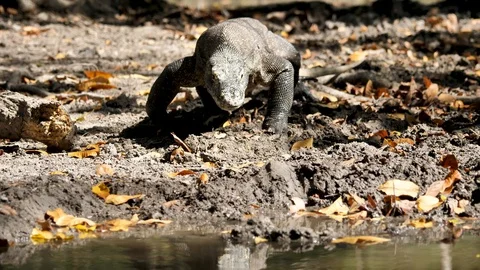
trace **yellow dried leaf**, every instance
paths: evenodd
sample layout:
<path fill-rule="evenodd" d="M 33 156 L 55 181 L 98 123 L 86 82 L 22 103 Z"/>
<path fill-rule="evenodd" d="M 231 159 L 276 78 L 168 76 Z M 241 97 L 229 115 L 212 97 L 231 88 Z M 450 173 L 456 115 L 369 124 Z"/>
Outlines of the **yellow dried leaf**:
<path fill-rule="evenodd" d="M 46 214 L 47 217 L 51 218 L 54 222 L 58 221 L 59 218 L 66 215 L 66 214 L 61 208 L 57 208 L 57 209 L 51 211 L 47 211 Z"/>
<path fill-rule="evenodd" d="M 95 157 L 99 155 L 100 149 L 98 144 L 91 144 L 89 145 L 81 150 L 82 151 L 69 152 L 68 155 L 70 157 L 80 158 Z"/>
<path fill-rule="evenodd" d="M 108 80 L 109 79 L 113 77 L 114 76 L 110 73 L 102 71 L 89 70 L 85 70 L 84 72 L 85 76 L 89 79 L 92 79 L 97 77 L 101 77 Z"/>
<path fill-rule="evenodd" d="M 145 196 L 143 194 L 131 195 L 121 195 L 109 194 L 105 199 L 105 203 L 110 204 L 119 205 L 125 203 L 130 200 L 133 199 L 141 199 Z"/>
<path fill-rule="evenodd" d="M 302 148 L 313 148 L 313 138 L 309 138 L 307 139 L 295 142 L 292 146 L 291 149 L 291 151 L 296 151 Z"/>
<path fill-rule="evenodd" d="M 312 57 L 312 53 L 311 53 L 310 49 L 307 48 L 305 51 L 306 52 L 302 55 L 302 59 L 304 60 L 308 59 Z"/>
<path fill-rule="evenodd" d="M 78 236 L 79 239 L 88 239 L 97 238 L 97 235 L 91 232 L 80 232 Z"/>
<path fill-rule="evenodd" d="M 454 103 L 456 100 L 457 99 L 453 96 L 449 94 L 443 93 L 442 93 L 438 96 L 438 100 L 443 103 L 446 104 Z"/>
<path fill-rule="evenodd" d="M 73 215 L 65 215 L 60 217 L 55 221 L 55 225 L 62 227 L 65 227 L 70 226 L 70 225 L 75 218 Z"/>
<path fill-rule="evenodd" d="M 268 242 L 268 240 L 262 237 L 255 237 L 254 240 L 255 244 L 258 244 Z"/>
<path fill-rule="evenodd" d="M 459 181 L 461 180 L 461 175 L 459 171 L 457 170 L 451 170 L 446 177 L 444 181 L 442 193 L 442 195 L 447 195 L 451 193 L 454 187 L 454 184 Z"/>
<path fill-rule="evenodd" d="M 413 145 L 416 143 L 412 140 L 414 139 L 406 138 L 397 138 L 399 139 L 395 139 L 394 141 L 397 145 L 400 144 L 408 144 Z"/>
<path fill-rule="evenodd" d="M 178 155 L 178 157 L 183 157 L 185 155 L 184 151 L 182 147 L 179 147 L 172 151 L 172 153 L 170 155 L 170 162 L 176 161 L 175 160 L 175 159 Z"/>
<path fill-rule="evenodd" d="M 68 173 L 63 171 L 54 171 L 50 172 L 50 175 L 68 175 Z"/>
<path fill-rule="evenodd" d="M 356 62 L 365 60 L 367 53 L 363 51 L 357 51 L 353 53 L 349 56 L 349 58 L 352 62 Z"/>
<path fill-rule="evenodd" d="M 141 220 L 137 222 L 137 224 L 144 225 L 159 224 L 166 225 L 171 223 L 173 221 L 169 220 L 152 219 L 147 219 L 149 220 Z"/>
<path fill-rule="evenodd" d="M 109 83 L 109 80 L 103 77 L 96 77 L 92 79 L 91 79 L 81 82 L 77 85 L 77 90 L 82 91 L 94 90 L 103 89 L 111 89 L 116 88 L 116 86 Z"/>
<path fill-rule="evenodd" d="M 32 35 L 39 35 L 39 34 L 50 30 L 47 28 L 40 28 L 32 26 L 26 26 L 24 27 L 23 28 L 21 34 L 25 36 Z"/>
<path fill-rule="evenodd" d="M 137 223 L 130 221 L 132 220 L 118 219 L 114 219 L 116 220 L 107 221 L 106 223 L 108 226 L 110 231 L 123 231 L 127 232 L 128 231 L 130 226 L 133 226 Z"/>
<path fill-rule="evenodd" d="M 390 239 L 372 236 L 353 236 L 351 237 L 346 237 L 334 239 L 332 241 L 333 244 L 337 244 L 342 243 L 356 245 L 354 244 L 363 245 L 372 245 L 386 242 L 390 241 Z"/>
<path fill-rule="evenodd" d="M 30 154 L 36 154 L 42 156 L 48 156 L 49 154 L 49 153 L 43 150 L 33 149 L 31 150 L 25 150 L 25 153 Z"/>
<path fill-rule="evenodd" d="M 33 228 L 33 229 L 30 236 L 31 240 L 35 243 L 42 243 L 46 242 L 55 238 L 55 237 L 52 232 L 48 231 L 43 231 L 37 228 Z"/>
<path fill-rule="evenodd" d="M 95 231 L 96 227 L 96 225 L 94 226 L 90 226 L 83 224 L 76 224 L 78 225 L 74 225 L 73 228 L 77 230 L 79 232 L 91 232 Z"/>
<path fill-rule="evenodd" d="M 96 169 L 96 174 L 99 175 L 110 175 L 110 176 L 114 174 L 114 172 L 111 166 L 107 164 L 100 164 L 102 165 L 98 165 Z"/>
<path fill-rule="evenodd" d="M 208 174 L 204 173 L 202 173 L 199 178 L 199 183 L 200 183 L 204 185 L 208 183 L 209 178 Z"/>
<path fill-rule="evenodd" d="M 150 89 L 145 89 L 140 91 L 139 92 L 138 90 L 137 95 L 142 96 L 148 96 L 150 93 Z"/>
<path fill-rule="evenodd" d="M 65 59 L 66 58 L 66 54 L 64 53 L 58 53 L 54 58 L 57 60 Z"/>
<path fill-rule="evenodd" d="M 408 224 L 408 225 L 413 227 L 416 228 L 429 228 L 433 227 L 433 221 L 428 221 L 424 218 L 420 218 L 420 219 L 411 220 Z"/>
<path fill-rule="evenodd" d="M 100 183 L 92 187 L 92 192 L 101 198 L 105 199 L 110 195 L 110 191 L 106 184 L 103 182 Z"/>
<path fill-rule="evenodd" d="M 86 218 L 76 217 L 73 219 L 72 219 L 68 225 L 69 226 L 74 227 L 72 226 L 83 225 L 89 225 L 87 226 L 92 227 L 96 226 L 96 224 L 95 222 L 91 220 Z"/>
<path fill-rule="evenodd" d="M 409 181 L 399 180 L 393 179 L 395 180 L 390 180 L 381 185 L 378 189 L 383 192 L 387 195 L 400 196 L 409 196 L 414 198 L 417 197 L 419 190 L 419 186 L 414 183 Z"/>
<path fill-rule="evenodd" d="M 222 127 L 224 128 L 232 125 L 231 121 L 229 120 L 227 120 L 227 121 L 223 123 Z"/>
<path fill-rule="evenodd" d="M 205 162 L 202 164 L 202 168 L 209 169 L 217 168 L 218 167 L 217 164 L 216 164 L 213 162 Z"/>
<path fill-rule="evenodd" d="M 427 196 L 429 195 L 425 195 L 419 197 L 416 202 L 417 205 L 417 209 L 421 212 L 428 212 L 437 207 L 441 205 L 444 202 L 440 201 L 437 197 Z"/>
<path fill-rule="evenodd" d="M 335 214 L 340 215 L 344 215 L 348 214 L 349 209 L 347 205 L 343 203 L 342 197 L 341 196 L 336 200 L 329 206 L 328 207 L 317 210 L 317 211 L 326 215 L 331 215 Z"/>
<path fill-rule="evenodd" d="M 437 97 L 439 90 L 438 84 L 433 83 L 425 90 L 424 94 L 426 102 L 429 103 L 431 102 Z"/>
<path fill-rule="evenodd" d="M 66 241 L 71 240 L 75 237 L 72 235 L 66 235 L 65 233 L 59 232 L 55 235 L 55 239 L 57 240 Z"/>
<path fill-rule="evenodd" d="M 184 170 L 177 172 L 168 173 L 167 176 L 171 178 L 176 178 L 174 177 L 181 175 L 179 176 L 191 175 L 196 173 L 192 171 L 193 170 Z"/>

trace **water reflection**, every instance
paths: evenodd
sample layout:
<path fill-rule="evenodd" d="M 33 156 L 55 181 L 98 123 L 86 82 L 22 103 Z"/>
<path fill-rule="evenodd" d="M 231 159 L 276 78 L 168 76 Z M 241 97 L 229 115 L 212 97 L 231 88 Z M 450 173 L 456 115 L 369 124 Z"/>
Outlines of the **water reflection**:
<path fill-rule="evenodd" d="M 279 246 L 263 244 L 252 246 L 237 245 L 224 241 L 219 235 L 178 235 L 143 238 L 130 237 L 122 239 L 96 239 L 57 247 L 51 246 L 42 246 L 22 261 L 17 259 L 7 264 L 4 255 L 10 253 L 11 259 L 15 256 L 9 251 L 0 255 L 0 260 L 3 264 L 2 269 L 223 269 L 360 269 L 479 269 L 480 259 L 475 257 L 480 253 L 480 238 L 472 236 L 463 238 L 455 244 L 432 243 L 428 244 L 398 244 L 392 243 L 361 248 L 349 246 L 318 246 L 309 250 L 302 245 L 295 249 L 295 245 Z M 20 262 L 20 265 L 13 265 Z"/>

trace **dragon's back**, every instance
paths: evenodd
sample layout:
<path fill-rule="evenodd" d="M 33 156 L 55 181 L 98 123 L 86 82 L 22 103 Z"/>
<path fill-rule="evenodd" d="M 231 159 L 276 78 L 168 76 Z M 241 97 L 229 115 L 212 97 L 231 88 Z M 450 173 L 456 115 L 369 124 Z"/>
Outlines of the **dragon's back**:
<path fill-rule="evenodd" d="M 222 51 L 227 47 L 236 51 L 241 55 L 257 54 L 269 49 L 266 41 L 269 31 L 265 26 L 256 20 L 249 18 L 239 18 L 237 19 L 232 19 L 218 24 L 208 29 L 202 34 L 197 42 L 195 53 L 204 59 L 208 59 L 215 53 Z"/>

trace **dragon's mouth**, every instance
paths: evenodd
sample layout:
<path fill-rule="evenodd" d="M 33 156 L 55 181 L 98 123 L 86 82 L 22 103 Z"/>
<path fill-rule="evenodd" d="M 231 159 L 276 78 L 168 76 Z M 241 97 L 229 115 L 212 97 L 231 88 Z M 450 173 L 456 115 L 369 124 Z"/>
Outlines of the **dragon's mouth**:
<path fill-rule="evenodd" d="M 231 112 L 239 108 L 243 105 L 244 101 L 244 95 L 234 94 L 228 94 L 230 93 L 234 93 L 234 91 L 222 91 L 220 95 L 212 95 L 215 102 L 219 108 L 225 111 Z"/>

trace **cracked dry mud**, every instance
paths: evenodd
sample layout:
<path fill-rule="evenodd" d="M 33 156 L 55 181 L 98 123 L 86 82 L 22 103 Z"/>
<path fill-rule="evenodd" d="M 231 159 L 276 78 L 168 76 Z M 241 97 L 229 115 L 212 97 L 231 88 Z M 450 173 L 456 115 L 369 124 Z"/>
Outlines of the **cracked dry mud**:
<path fill-rule="evenodd" d="M 100 141 L 106 142 L 99 156 L 94 158 L 74 159 L 63 153 L 40 156 L 25 153 L 25 149 L 40 147 L 32 141 L 19 141 L 20 150 L 0 154 L 0 203 L 11 206 L 19 214 L 14 216 L 0 216 L 0 238 L 21 242 L 27 239 L 36 222 L 46 211 L 60 207 L 67 213 L 99 221 L 115 218 L 128 218 L 137 213 L 141 218 L 154 217 L 173 220 L 178 223 L 171 228 L 191 227 L 200 228 L 213 224 L 213 232 L 233 228 L 238 235 L 262 235 L 274 231 L 288 235 L 294 232 L 300 237 L 331 237 L 359 232 L 409 234 L 394 222 L 386 226 L 364 225 L 352 230 L 347 225 L 330 221 L 320 226 L 307 218 L 294 221 L 287 219 L 290 197 L 300 197 L 313 208 L 328 206 L 341 195 L 352 192 L 364 198 L 370 194 L 380 201 L 383 196 L 376 188 L 389 179 L 409 180 L 419 185 L 423 193 L 432 182 L 443 179 L 449 171 L 438 164 L 442 155 L 453 154 L 458 159 L 463 179 L 455 186 L 453 197 L 471 201 L 467 211 L 472 217 L 480 214 L 479 194 L 476 182 L 480 176 L 479 123 L 449 132 L 429 124 L 420 123 L 409 125 L 406 121 L 389 118 L 389 111 L 369 112 L 356 105 L 333 108 L 295 101 L 286 136 L 268 134 L 261 130 L 261 117 L 257 116 L 251 123 L 220 127 L 225 119 L 216 122 L 217 129 L 203 125 L 203 111 L 198 100 L 191 101 L 173 114 L 173 130 L 197 151 L 170 163 L 170 152 L 178 147 L 168 132 L 159 132 L 145 121 L 145 96 L 138 93 L 148 89 L 164 66 L 176 59 L 193 53 L 195 41 L 182 39 L 162 26 L 143 26 L 133 27 L 98 24 L 87 20 L 77 22 L 73 25 L 49 24 L 40 26 L 49 30 L 38 35 L 28 36 L 21 35 L 22 27 L 35 23 L 11 21 L 2 18 L 5 28 L 0 30 L 1 72 L 25 68 L 39 77 L 46 74 L 71 74 L 81 77 L 84 69 L 98 68 L 118 76 L 112 81 L 119 89 L 97 90 L 97 94 L 119 97 L 98 108 L 98 102 L 78 100 L 64 106 L 74 120 L 86 112 L 84 121 L 77 122 L 77 147 Z M 410 80 L 411 75 L 420 83 L 423 75 L 429 75 L 436 84 L 462 88 L 462 82 L 446 75 L 463 65 L 464 69 L 474 69 L 471 65 L 464 66 L 465 57 L 452 53 L 437 57 L 421 67 L 412 67 L 405 55 L 388 54 L 385 49 L 367 58 L 368 65 L 377 75 L 397 83 Z M 111 181 L 114 194 L 146 194 L 139 207 L 107 205 L 90 191 L 93 185 L 106 180 Z M 364 43 L 358 41 L 342 45 L 349 50 L 311 48 L 316 57 L 305 61 L 304 67 L 318 60 L 337 65 L 347 60 L 348 51 L 357 51 Z M 402 137 L 414 139 L 415 145 L 400 145 L 401 153 L 391 152 L 376 141 L 368 139 L 370 134 L 382 129 L 399 131 Z M 320 47 L 345 37 L 345 26 L 351 32 L 358 32 L 359 26 L 336 23 L 340 26 L 311 36 Z M 368 28 L 369 42 L 385 34 L 394 42 L 402 42 L 407 38 L 394 29 L 399 25 L 384 21 L 383 32 L 372 26 Z M 293 142 L 310 137 L 314 138 L 314 148 L 290 152 Z M 114 170 L 114 176 L 96 176 L 96 166 L 108 163 Z M 168 178 L 167 173 L 190 168 L 198 174 Z M 401 26 L 414 32 L 420 19 L 403 19 Z M 430 213 L 430 217 L 441 220 L 449 215 L 440 208 Z M 205 171 L 209 176 L 208 184 L 198 184 L 198 175 Z M 462 112 L 450 111 L 444 119 L 461 119 Z M 435 239 L 442 239 L 444 228 L 429 236 Z M 202 164 L 207 161 L 216 163 L 217 168 L 203 168 Z M 168 208 L 163 203 L 177 199 L 178 203 Z M 65 53 L 66 59 L 51 60 L 59 53 Z M 246 222 L 244 214 L 253 214 L 253 220 Z M 146 70 L 149 64 L 159 65 L 152 71 Z M 305 36 L 291 36 L 300 43 Z M 66 175 L 50 175 L 55 171 L 63 171 Z M 261 96 L 252 100 L 252 104 L 265 99 Z M 478 111 L 470 111 L 472 115 L 478 117 Z M 147 77 L 123 75 L 142 74 Z M 238 220 L 233 226 L 228 220 Z M 309 87 L 316 88 L 314 81 Z"/>

